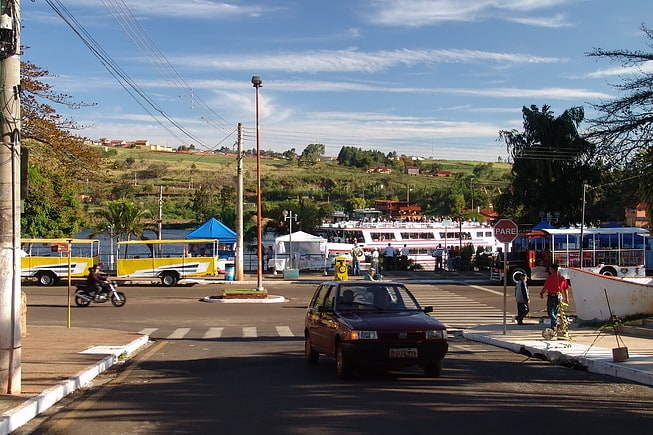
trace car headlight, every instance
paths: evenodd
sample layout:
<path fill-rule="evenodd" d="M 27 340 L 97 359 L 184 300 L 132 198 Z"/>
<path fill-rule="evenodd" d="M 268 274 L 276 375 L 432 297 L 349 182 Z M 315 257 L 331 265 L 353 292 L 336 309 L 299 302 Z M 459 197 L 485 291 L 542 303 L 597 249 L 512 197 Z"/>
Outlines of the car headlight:
<path fill-rule="evenodd" d="M 446 339 L 447 337 L 447 333 L 446 329 L 444 330 L 427 330 L 426 333 L 426 339 Z"/>
<path fill-rule="evenodd" d="M 378 339 L 377 331 L 373 330 L 354 330 L 350 332 L 349 336 L 350 340 L 374 340 Z"/>

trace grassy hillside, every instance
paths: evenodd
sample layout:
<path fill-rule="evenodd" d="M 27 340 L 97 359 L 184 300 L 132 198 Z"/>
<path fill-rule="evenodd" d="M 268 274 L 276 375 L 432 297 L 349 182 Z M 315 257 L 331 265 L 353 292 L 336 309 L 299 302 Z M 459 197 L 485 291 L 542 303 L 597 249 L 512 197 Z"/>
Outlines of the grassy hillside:
<path fill-rule="evenodd" d="M 311 166 L 301 166 L 283 159 L 261 158 L 262 199 L 268 210 L 278 204 L 296 201 L 300 198 L 320 204 L 328 204 L 331 209 L 347 209 L 356 206 L 373 206 L 376 199 L 407 200 L 420 203 L 423 210 L 433 214 L 449 214 L 454 200 L 462 203 L 462 208 L 470 208 L 473 199 L 474 207 L 489 207 L 500 186 L 505 186 L 510 164 L 443 160 L 410 162 L 420 166 L 423 175 L 436 170 L 449 176 L 406 175 L 402 170 L 403 162 L 389 174 L 369 173 L 364 169 L 341 166 L 335 161 L 324 161 Z M 198 189 L 207 189 L 211 192 L 220 192 L 224 207 L 233 209 L 224 192 L 236 192 L 237 156 L 233 154 L 197 154 L 171 153 L 118 149 L 108 154 L 113 166 L 109 173 L 114 196 L 133 196 L 145 204 L 157 204 L 161 185 L 167 210 L 163 220 L 182 219 L 193 219 L 189 209 Z M 256 197 L 256 156 L 245 156 L 244 161 L 244 181 L 246 201 L 253 203 Z"/>

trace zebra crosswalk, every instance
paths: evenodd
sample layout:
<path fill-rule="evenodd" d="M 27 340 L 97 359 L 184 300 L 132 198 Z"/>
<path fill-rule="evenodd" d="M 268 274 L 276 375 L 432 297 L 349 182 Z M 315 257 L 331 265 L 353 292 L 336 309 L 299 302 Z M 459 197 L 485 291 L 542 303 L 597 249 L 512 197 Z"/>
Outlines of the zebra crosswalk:
<path fill-rule="evenodd" d="M 483 324 L 488 324 L 501 323 L 503 319 L 503 311 L 498 309 L 476 301 L 470 298 L 460 295 L 437 286 L 433 286 L 426 289 L 417 289 L 411 290 L 422 307 L 433 306 L 433 312 L 431 315 L 446 325 L 448 329 L 463 329 Z"/>
<path fill-rule="evenodd" d="M 503 313 L 500 309 L 492 307 L 435 285 L 411 290 L 421 305 L 434 307 L 431 315 L 446 325 L 449 330 L 464 329 L 483 324 L 500 324 L 503 320 Z M 303 318 L 296 318 L 291 325 L 239 326 L 234 325 L 214 327 L 186 327 L 144 328 L 138 333 L 147 335 L 156 340 L 166 339 L 170 340 L 193 339 L 203 339 L 207 340 L 240 338 L 244 339 L 269 338 L 288 338 L 303 337 Z"/>
<path fill-rule="evenodd" d="M 143 335 L 148 335 L 152 339 L 180 340 L 185 339 L 202 339 L 206 340 L 211 339 L 241 338 L 248 339 L 267 337 L 273 337 L 292 338 L 297 336 L 296 332 L 289 326 L 285 325 L 280 325 L 273 328 L 266 327 L 260 328 L 255 326 L 229 327 L 202 327 L 190 328 L 186 327 L 180 328 L 145 328 L 137 332 Z M 301 328 L 295 328 L 295 331 L 299 329 L 300 335 L 304 336 Z"/>

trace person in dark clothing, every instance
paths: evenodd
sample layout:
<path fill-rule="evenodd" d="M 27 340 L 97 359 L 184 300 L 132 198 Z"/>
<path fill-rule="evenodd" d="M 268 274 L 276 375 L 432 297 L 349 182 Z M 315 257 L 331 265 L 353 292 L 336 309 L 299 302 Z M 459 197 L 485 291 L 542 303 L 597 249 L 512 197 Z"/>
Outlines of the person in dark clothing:
<path fill-rule="evenodd" d="M 515 319 L 519 325 L 523 325 L 523 320 L 529 312 L 529 291 L 527 283 L 528 276 L 525 274 L 519 274 L 515 285 L 515 297 L 517 305 L 517 311 L 518 313 Z"/>
<path fill-rule="evenodd" d="M 89 274 L 86 281 L 86 286 L 88 290 L 95 296 L 99 296 L 101 292 L 106 279 L 101 272 L 99 265 L 95 265 L 89 269 Z"/>

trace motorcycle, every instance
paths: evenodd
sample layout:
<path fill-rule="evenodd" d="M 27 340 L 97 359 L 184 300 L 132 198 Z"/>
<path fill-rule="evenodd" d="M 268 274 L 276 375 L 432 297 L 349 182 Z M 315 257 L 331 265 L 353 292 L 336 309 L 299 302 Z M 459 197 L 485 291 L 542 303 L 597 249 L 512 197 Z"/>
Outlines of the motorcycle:
<path fill-rule="evenodd" d="M 110 301 L 116 307 L 122 307 L 126 302 L 126 297 L 124 293 L 117 290 L 118 284 L 113 281 L 107 281 L 102 284 L 102 288 L 100 292 L 96 294 L 94 290 L 89 289 L 84 283 L 76 286 L 77 289 L 75 293 L 74 298 L 76 305 L 83 307 L 89 306 L 92 303 L 103 303 Z"/>

